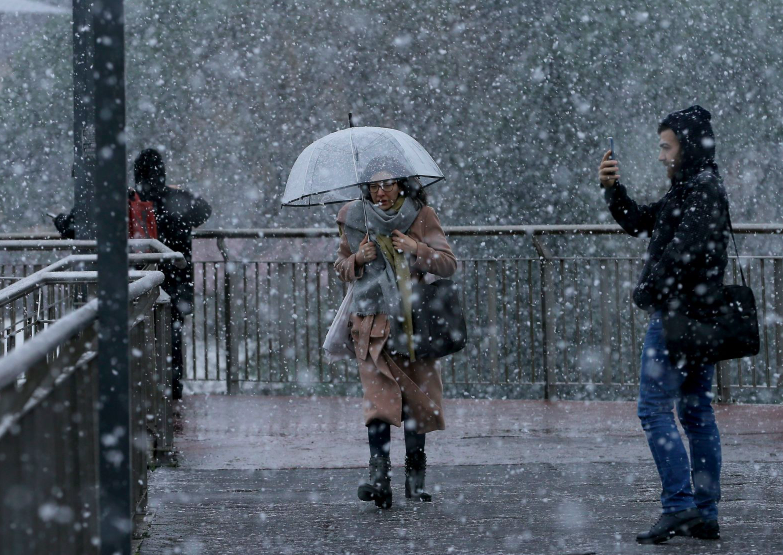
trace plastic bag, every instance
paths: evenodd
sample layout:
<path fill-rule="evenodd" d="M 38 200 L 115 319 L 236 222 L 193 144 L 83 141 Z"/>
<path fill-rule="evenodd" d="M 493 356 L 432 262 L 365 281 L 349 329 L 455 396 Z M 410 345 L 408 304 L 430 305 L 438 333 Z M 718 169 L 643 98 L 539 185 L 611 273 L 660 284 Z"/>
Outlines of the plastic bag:
<path fill-rule="evenodd" d="M 353 283 L 349 283 L 346 294 L 327 333 L 323 346 L 326 356 L 327 362 L 335 362 L 341 360 L 356 358 L 352 337 L 348 326 L 350 319 L 350 310 L 353 300 Z"/>

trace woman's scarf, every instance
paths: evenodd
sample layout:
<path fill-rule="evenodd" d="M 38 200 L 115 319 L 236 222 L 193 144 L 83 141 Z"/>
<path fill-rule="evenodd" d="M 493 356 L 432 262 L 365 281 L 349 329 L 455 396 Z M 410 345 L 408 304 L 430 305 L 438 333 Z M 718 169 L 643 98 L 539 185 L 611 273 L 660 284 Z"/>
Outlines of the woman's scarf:
<path fill-rule="evenodd" d="M 348 211 L 344 228 L 352 252 L 358 252 L 360 244 L 369 230 L 370 240 L 375 243 L 383 255 L 365 264 L 363 277 L 354 284 L 354 299 L 351 311 L 361 316 L 376 314 L 385 314 L 390 316 L 394 336 L 399 336 L 400 330 L 407 339 L 406 351 L 411 360 L 415 361 L 414 353 L 411 290 L 412 286 L 410 272 L 406 255 L 398 252 L 393 247 L 391 236 L 395 229 L 407 234 L 422 206 L 408 197 L 400 197 L 392 208 L 384 211 L 367 200 L 355 203 Z M 365 226 L 365 209 L 367 221 Z"/>

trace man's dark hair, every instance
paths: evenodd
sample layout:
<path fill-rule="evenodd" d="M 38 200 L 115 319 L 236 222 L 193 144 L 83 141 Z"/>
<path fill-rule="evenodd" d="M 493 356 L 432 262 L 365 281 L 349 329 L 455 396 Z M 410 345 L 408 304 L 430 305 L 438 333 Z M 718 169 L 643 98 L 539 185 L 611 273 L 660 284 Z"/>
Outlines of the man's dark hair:
<path fill-rule="evenodd" d="M 139 154 L 134 163 L 134 179 L 137 184 L 144 183 L 149 183 L 156 189 L 165 187 L 166 181 L 165 164 L 161 155 L 156 149 L 145 149 Z"/>
<path fill-rule="evenodd" d="M 671 113 L 662 120 L 658 128 L 658 133 L 668 130 L 674 132 L 680 144 L 681 152 L 681 163 L 678 174 L 673 180 L 680 181 L 685 181 L 706 169 L 712 169 L 717 175 L 718 167 L 715 161 L 715 138 L 711 123 L 711 113 L 697 104 L 686 109 Z"/>

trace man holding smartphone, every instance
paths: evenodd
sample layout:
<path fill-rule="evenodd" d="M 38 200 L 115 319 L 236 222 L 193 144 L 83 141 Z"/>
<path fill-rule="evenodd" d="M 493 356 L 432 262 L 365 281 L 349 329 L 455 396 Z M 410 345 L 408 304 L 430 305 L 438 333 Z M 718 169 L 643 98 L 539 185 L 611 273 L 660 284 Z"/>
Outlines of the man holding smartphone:
<path fill-rule="evenodd" d="M 721 286 L 727 261 L 727 248 L 729 236 L 728 201 L 715 160 L 715 142 L 710 113 L 698 105 L 669 115 L 659 125 L 659 161 L 665 166 L 671 187 L 661 200 L 648 205 L 639 205 L 631 199 L 625 186 L 620 183 L 619 163 L 610 151 L 605 152 L 599 168 L 599 177 L 610 212 L 623 229 L 630 235 L 650 239 L 642 271 L 633 295 L 634 303 L 652 315 L 643 346 L 638 413 L 662 482 L 662 514 L 650 530 L 636 536 L 639 544 L 661 543 L 677 535 L 708 539 L 719 539 L 718 504 L 720 496 L 721 445 L 711 401 L 714 365 L 679 364 L 670 360 L 663 336 L 662 312 L 674 306 L 698 306 L 699 301 Z M 690 446 L 690 461 L 672 413 L 674 405 Z"/>

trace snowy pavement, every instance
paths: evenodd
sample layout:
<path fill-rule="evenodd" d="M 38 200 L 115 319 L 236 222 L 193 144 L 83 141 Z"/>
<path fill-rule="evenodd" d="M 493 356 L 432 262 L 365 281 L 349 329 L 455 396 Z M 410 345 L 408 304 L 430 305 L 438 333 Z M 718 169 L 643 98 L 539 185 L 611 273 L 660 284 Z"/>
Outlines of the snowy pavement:
<path fill-rule="evenodd" d="M 180 452 L 178 468 L 160 468 L 150 475 L 150 509 L 140 548 L 141 554 L 366 553 L 521 553 L 529 554 L 644 553 L 783 553 L 783 406 L 741 405 L 716 407 L 724 445 L 723 495 L 721 521 L 724 539 L 717 543 L 678 538 L 661 547 L 637 546 L 633 537 L 657 518 L 659 484 L 632 403 L 446 400 L 448 430 L 428 436 L 428 485 L 436 500 L 431 504 L 404 502 L 401 432 L 392 435 L 394 508 L 384 513 L 355 499 L 356 486 L 366 473 L 367 449 L 359 399 L 318 398 L 191 396 L 182 405 L 182 430 L 175 441 Z"/>

